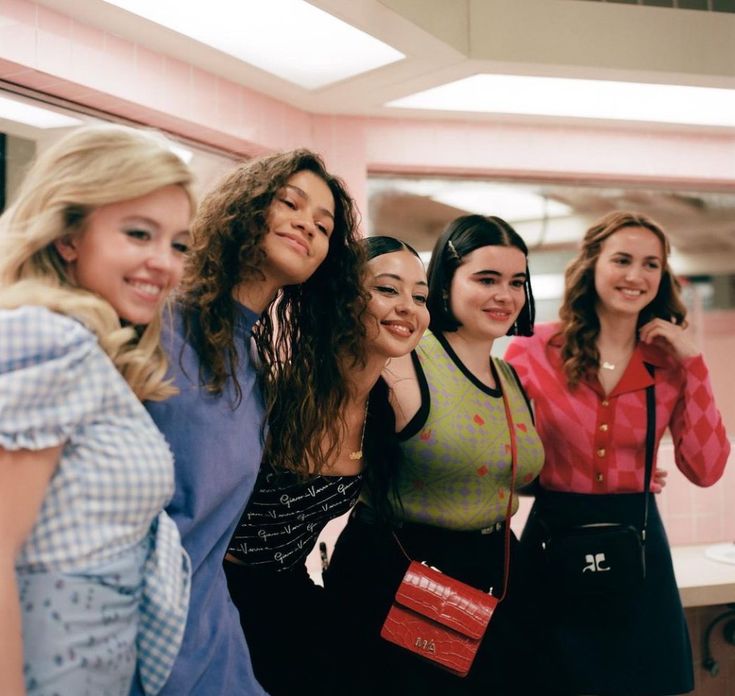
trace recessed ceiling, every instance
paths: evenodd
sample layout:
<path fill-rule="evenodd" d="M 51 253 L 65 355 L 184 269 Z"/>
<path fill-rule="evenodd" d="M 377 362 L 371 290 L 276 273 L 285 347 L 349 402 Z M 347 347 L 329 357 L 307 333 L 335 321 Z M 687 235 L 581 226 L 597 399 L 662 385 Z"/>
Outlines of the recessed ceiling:
<path fill-rule="evenodd" d="M 270 36 L 263 43 L 272 48 L 272 56 L 258 67 L 101 0 L 40 0 L 42 4 L 154 50 L 168 54 L 311 112 L 427 118 L 436 116 L 436 112 L 388 107 L 387 103 L 480 73 L 589 79 L 735 89 L 735 65 L 732 48 L 735 43 L 735 14 L 714 12 L 674 11 L 670 8 L 575 0 L 334 0 L 312 0 L 308 3 L 407 57 L 314 90 L 279 77 L 277 64 L 289 53 L 297 61 L 309 52 L 310 42 L 326 40 L 304 30 L 297 40 L 287 36 L 285 29 Z M 219 20 L 233 43 L 247 43 L 247 26 L 232 15 Z M 441 117 L 507 120 L 508 116 L 471 113 L 461 109 Z M 515 121 L 546 120 L 552 117 L 515 115 Z M 340 51 L 345 64 L 354 46 Z M 297 23 L 284 12 L 283 27 Z M 213 12 L 222 0 L 204 5 Z"/>

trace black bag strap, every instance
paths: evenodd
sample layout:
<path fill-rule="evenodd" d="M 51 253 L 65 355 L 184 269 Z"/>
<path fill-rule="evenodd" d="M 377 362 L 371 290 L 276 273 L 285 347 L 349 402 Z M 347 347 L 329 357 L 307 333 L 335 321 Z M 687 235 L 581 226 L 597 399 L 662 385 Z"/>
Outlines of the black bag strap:
<path fill-rule="evenodd" d="M 644 486 L 643 490 L 644 496 L 644 504 L 643 525 L 641 531 L 641 539 L 645 544 L 650 492 L 650 486 L 652 475 L 655 443 L 656 427 L 655 383 L 646 388 L 646 396 L 647 418 L 646 442 Z M 646 362 L 645 366 L 651 376 L 654 377 L 654 367 Z"/>

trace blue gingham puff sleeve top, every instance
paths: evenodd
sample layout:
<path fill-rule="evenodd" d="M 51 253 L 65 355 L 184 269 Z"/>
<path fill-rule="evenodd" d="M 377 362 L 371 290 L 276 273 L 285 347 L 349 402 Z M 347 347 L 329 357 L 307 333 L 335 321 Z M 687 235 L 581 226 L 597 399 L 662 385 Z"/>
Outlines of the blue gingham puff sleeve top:
<path fill-rule="evenodd" d="M 175 525 L 161 510 L 171 498 L 174 485 L 172 455 L 163 436 L 94 337 L 80 322 L 41 307 L 0 310 L 0 445 L 7 450 L 41 449 L 65 443 L 35 524 L 16 560 L 24 640 L 24 669 L 28 693 L 127 694 L 137 665 L 148 693 L 155 694 L 167 678 L 181 642 L 188 604 L 190 566 Z"/>

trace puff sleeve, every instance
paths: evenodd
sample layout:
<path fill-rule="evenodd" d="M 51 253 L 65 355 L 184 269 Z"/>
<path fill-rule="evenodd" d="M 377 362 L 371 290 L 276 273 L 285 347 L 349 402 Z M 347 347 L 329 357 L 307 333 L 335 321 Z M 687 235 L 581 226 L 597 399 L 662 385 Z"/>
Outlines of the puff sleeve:
<path fill-rule="evenodd" d="M 93 415 L 103 399 L 104 389 L 99 379 L 101 361 L 107 360 L 93 335 L 80 322 L 42 307 L 28 306 L 10 310 L 0 309 L 0 446 L 8 450 L 47 448 L 66 442 L 80 424 Z"/>

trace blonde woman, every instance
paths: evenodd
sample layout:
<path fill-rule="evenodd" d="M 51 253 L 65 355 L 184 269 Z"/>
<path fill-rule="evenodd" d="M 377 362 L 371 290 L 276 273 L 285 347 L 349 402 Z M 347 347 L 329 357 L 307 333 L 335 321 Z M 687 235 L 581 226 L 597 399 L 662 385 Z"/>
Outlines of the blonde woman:
<path fill-rule="evenodd" d="M 160 138 L 121 127 L 99 126 L 76 130 L 43 153 L 30 171 L 14 204 L 0 218 L 0 693 L 9 696 L 24 694 L 127 695 L 137 667 L 148 694 L 157 693 L 171 668 L 183 634 L 188 598 L 188 563 L 175 526 L 161 511 L 173 492 L 173 457 L 141 403 L 142 399 L 162 399 L 174 392 L 163 379 L 168 365 L 159 344 L 161 305 L 182 276 L 193 207 L 191 172 Z"/>

